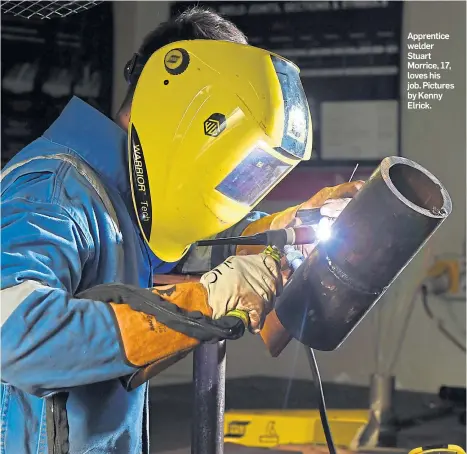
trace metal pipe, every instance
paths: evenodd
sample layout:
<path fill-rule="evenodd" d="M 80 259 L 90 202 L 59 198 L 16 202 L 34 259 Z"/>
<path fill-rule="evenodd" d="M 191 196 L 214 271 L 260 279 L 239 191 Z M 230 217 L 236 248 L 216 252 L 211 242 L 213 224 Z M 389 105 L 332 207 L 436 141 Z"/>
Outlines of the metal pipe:
<path fill-rule="evenodd" d="M 325 351 L 334 350 L 343 342 L 430 237 L 451 212 L 452 208 L 450 196 L 439 180 L 418 164 L 403 157 L 386 157 L 369 179 L 343 211 L 332 226 L 332 237 L 325 242 L 320 242 L 292 276 L 276 303 L 277 317 L 286 330 L 296 339 L 314 349 Z"/>
<path fill-rule="evenodd" d="M 397 445 L 397 433 L 396 420 L 393 405 L 393 399 L 395 392 L 395 377 L 377 374 L 371 375 L 370 392 L 370 413 L 368 423 L 362 432 L 359 438 L 359 447 L 364 448 L 387 447 L 393 447 Z"/>
<path fill-rule="evenodd" d="M 226 345 L 225 341 L 213 344 L 202 344 L 194 350 L 193 377 L 194 392 L 191 454 L 224 454 L 224 420 L 225 398 L 225 383 Z"/>

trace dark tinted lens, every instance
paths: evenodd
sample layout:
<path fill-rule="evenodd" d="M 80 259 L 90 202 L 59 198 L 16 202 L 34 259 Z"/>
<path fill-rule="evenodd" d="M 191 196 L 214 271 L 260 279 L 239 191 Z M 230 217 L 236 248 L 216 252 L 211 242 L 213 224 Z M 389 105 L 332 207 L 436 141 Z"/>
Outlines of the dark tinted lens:
<path fill-rule="evenodd" d="M 277 182 L 292 166 L 278 159 L 260 148 L 255 148 L 215 189 L 222 194 L 238 202 L 246 204 L 250 206 L 254 204 L 269 190 L 274 186 Z"/>

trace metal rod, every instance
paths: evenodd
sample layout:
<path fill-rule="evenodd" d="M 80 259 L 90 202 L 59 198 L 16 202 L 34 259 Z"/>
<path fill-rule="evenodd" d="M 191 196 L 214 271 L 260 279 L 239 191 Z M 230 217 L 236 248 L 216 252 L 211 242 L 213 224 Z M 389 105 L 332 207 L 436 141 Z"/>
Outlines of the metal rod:
<path fill-rule="evenodd" d="M 225 385 L 226 345 L 224 341 L 213 344 L 202 344 L 194 351 L 193 376 L 194 391 L 191 454 L 224 454 L 224 434 Z"/>
<path fill-rule="evenodd" d="M 393 404 L 395 389 L 395 377 L 387 375 L 375 374 L 371 375 L 370 390 L 370 413 L 368 423 L 362 432 L 359 438 L 359 447 L 364 448 L 389 447 L 393 447 L 397 445 L 397 437 Z"/>
<path fill-rule="evenodd" d="M 359 166 L 359 163 L 357 163 L 349 179 L 349 182 L 351 182 Z"/>

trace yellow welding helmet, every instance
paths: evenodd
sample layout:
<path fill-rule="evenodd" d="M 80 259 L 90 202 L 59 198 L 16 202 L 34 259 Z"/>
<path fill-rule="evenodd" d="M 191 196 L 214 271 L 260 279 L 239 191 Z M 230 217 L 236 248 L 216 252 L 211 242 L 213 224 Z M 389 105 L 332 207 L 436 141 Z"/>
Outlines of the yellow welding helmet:
<path fill-rule="evenodd" d="M 179 261 L 193 243 L 219 233 L 240 221 L 301 161 L 311 157 L 312 135 L 311 118 L 306 97 L 299 76 L 299 70 L 295 65 L 279 56 L 255 47 L 235 43 L 210 40 L 191 40 L 173 43 L 155 52 L 145 64 L 137 82 L 133 99 L 129 127 L 129 163 L 134 206 L 141 231 L 154 254 L 160 259 L 169 262 Z"/>

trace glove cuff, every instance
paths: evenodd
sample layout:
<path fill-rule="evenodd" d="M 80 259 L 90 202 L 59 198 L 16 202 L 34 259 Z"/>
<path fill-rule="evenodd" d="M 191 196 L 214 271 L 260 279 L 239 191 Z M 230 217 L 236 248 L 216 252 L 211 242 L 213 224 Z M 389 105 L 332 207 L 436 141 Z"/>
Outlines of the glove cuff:
<path fill-rule="evenodd" d="M 180 308 L 191 313 L 197 311 L 208 317 L 212 316 L 212 311 L 208 303 L 208 296 L 205 288 L 200 282 L 187 282 L 174 285 L 169 285 L 157 286 L 151 289 L 153 293 L 159 296 L 163 299 L 177 305 Z"/>
<path fill-rule="evenodd" d="M 117 304 L 113 302 L 109 304 L 114 314 L 120 332 L 122 348 L 129 363 L 135 367 L 141 367 L 151 363 L 165 361 L 177 354 L 191 349 L 200 342 L 196 339 L 174 330 L 159 322 L 153 315 L 135 310 L 129 304 Z M 203 286 L 198 283 L 185 283 L 174 286 L 166 286 L 154 288 L 151 292 L 189 312 L 200 312 L 209 317 L 211 310 L 207 303 L 207 294 Z"/>

